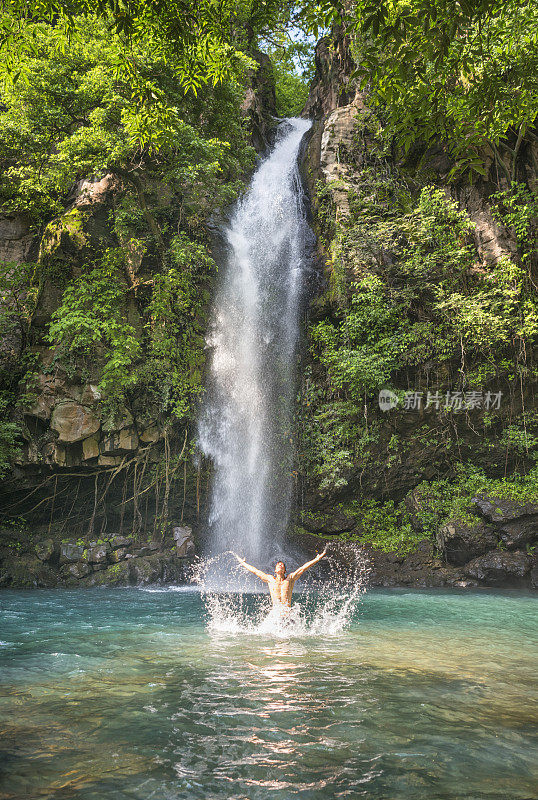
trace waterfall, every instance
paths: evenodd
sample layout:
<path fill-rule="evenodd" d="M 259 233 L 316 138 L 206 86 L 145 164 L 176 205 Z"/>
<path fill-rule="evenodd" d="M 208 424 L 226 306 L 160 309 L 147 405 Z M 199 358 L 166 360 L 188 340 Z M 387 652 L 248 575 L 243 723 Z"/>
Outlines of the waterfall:
<path fill-rule="evenodd" d="M 290 119 L 280 124 L 274 149 L 255 171 L 249 190 L 238 203 L 225 234 L 227 256 L 222 266 L 207 340 L 210 356 L 206 395 L 198 425 L 198 440 L 201 451 L 212 460 L 213 467 L 208 516 L 208 538 L 210 554 L 233 548 L 248 558 L 263 562 L 275 554 L 289 518 L 292 481 L 292 422 L 299 313 L 304 271 L 312 235 L 304 215 L 303 198 L 297 162 L 301 139 L 312 123 L 301 119 Z"/>

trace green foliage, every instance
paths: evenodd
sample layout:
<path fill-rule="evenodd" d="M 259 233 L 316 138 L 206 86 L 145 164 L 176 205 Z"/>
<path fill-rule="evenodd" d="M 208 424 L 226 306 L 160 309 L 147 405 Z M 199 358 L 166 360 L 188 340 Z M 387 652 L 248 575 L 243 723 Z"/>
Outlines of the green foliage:
<path fill-rule="evenodd" d="M 393 552 L 401 558 L 414 551 L 419 543 L 426 539 L 435 540 L 437 532 L 450 521 L 472 526 L 478 523 L 480 518 L 474 508 L 474 500 L 480 497 L 501 500 L 513 500 L 519 502 L 536 502 L 538 498 L 538 468 L 525 475 L 515 475 L 505 479 L 492 479 L 487 477 L 483 470 L 471 464 L 456 463 L 454 467 L 454 474 L 450 478 L 420 483 L 413 491 L 409 498 L 397 504 L 390 500 L 384 502 L 369 498 L 354 499 L 334 505 L 335 511 L 348 518 L 351 531 L 338 535 L 338 539 L 368 544 L 383 552 Z M 313 516 L 318 525 L 327 519 L 321 513 Z M 306 524 L 313 514 L 305 510 L 301 518 Z M 412 505 L 412 520 L 410 510 Z"/>
<path fill-rule="evenodd" d="M 450 520 L 464 524 L 474 524 L 478 521 L 477 516 L 473 511 L 473 498 L 484 497 L 535 503 L 538 499 L 538 470 L 535 468 L 526 475 L 515 474 L 508 478 L 500 479 L 487 478 L 483 470 L 471 464 L 455 464 L 455 477 L 429 482 L 423 482 L 413 491 L 413 499 L 417 509 L 415 514 L 417 521 L 424 527 L 425 535 L 434 536 L 438 530 Z"/>
<path fill-rule="evenodd" d="M 0 479 L 4 477 L 10 469 L 12 460 L 20 454 L 20 427 L 17 423 L 10 421 L 9 414 L 12 408 L 13 398 L 6 391 L 0 391 Z"/>
<path fill-rule="evenodd" d="M 305 104 L 308 95 L 310 82 L 313 76 L 313 68 L 310 43 L 303 41 L 290 41 L 284 32 L 280 37 L 272 37 L 273 45 L 267 51 L 272 61 L 275 84 L 277 115 L 281 117 L 291 117 L 298 116 Z"/>
<path fill-rule="evenodd" d="M 19 264 L 14 262 L 0 262 L 0 339 L 5 343 L 3 348 L 9 347 L 9 343 L 13 336 L 17 340 L 20 336 L 22 349 L 27 342 L 32 316 L 34 312 L 38 294 L 38 287 L 36 278 L 37 270 L 37 265 L 32 263 Z"/>
<path fill-rule="evenodd" d="M 209 293 L 203 287 L 209 273 L 216 267 L 205 246 L 191 241 L 184 235 L 178 235 L 172 239 L 170 251 L 173 265 L 163 273 L 155 275 L 152 297 L 147 309 L 149 321 L 147 326 L 149 341 L 146 359 L 138 377 L 159 399 L 161 411 L 172 413 L 175 417 L 188 419 L 194 404 L 201 392 L 201 378 L 204 360 L 205 307 L 209 299 Z"/>
<path fill-rule="evenodd" d="M 393 552 L 402 557 L 414 551 L 419 543 L 425 538 L 424 534 L 416 532 L 411 526 L 407 510 L 401 504 L 397 506 L 391 501 L 382 503 L 372 499 L 366 499 L 348 506 L 349 512 L 356 516 L 359 522 L 358 530 L 353 532 L 349 539 L 371 544 L 374 548 L 383 552 Z"/>
<path fill-rule="evenodd" d="M 427 358 L 449 360 L 463 347 L 470 357 L 496 353 L 516 337 L 530 344 L 538 334 L 538 305 L 529 276 L 523 268 L 505 256 L 486 268 L 475 269 L 476 255 L 468 237 L 473 227 L 466 213 L 440 189 L 426 187 L 421 192 L 414 211 L 394 217 L 370 218 L 360 207 L 357 223 L 339 229 L 332 249 L 334 262 L 343 259 L 347 264 L 349 302 L 340 311 L 338 321 L 324 319 L 311 327 L 313 354 L 323 365 L 334 388 L 346 391 L 355 402 L 388 384 L 401 366 L 419 364 Z M 378 256 L 390 251 L 390 264 L 386 266 Z M 425 308 L 424 312 L 417 321 L 417 308 Z M 530 203 L 524 207 L 529 220 Z M 366 271 L 373 266 L 379 274 Z"/>
<path fill-rule="evenodd" d="M 24 52 L 16 66 L 20 77 L 14 83 L 0 73 L 0 202 L 5 210 L 23 211 L 39 222 L 61 212 L 75 181 L 113 172 L 133 189 L 140 180 L 140 167 L 152 170 L 174 190 L 181 191 L 184 213 L 190 214 L 231 200 L 238 188 L 237 177 L 252 161 L 253 153 L 246 143 L 239 110 L 242 91 L 239 83 L 231 79 L 212 90 L 201 89 L 197 97 L 185 97 L 174 68 L 152 44 L 151 38 L 141 38 L 130 54 L 159 96 L 159 119 L 155 120 L 156 111 L 148 116 L 132 93 L 131 82 L 118 77 L 118 62 L 125 50 L 125 41 L 110 33 L 103 22 L 87 17 L 77 22 L 77 35 L 62 46 L 58 45 L 56 27 L 27 22 L 25 29 L 32 42 L 31 57 Z"/>
<path fill-rule="evenodd" d="M 80 2 L 41 0 L 33 4 L 30 19 L 26 0 L 5 0 L 0 18 L 1 41 L 5 63 L 10 74 L 16 78 L 20 60 L 35 48 L 32 21 L 53 27 L 57 49 L 64 49 L 82 35 L 88 20 L 97 17 L 106 24 L 108 37 L 121 39 L 125 45 L 118 54 L 116 67 L 120 80 L 131 85 L 132 99 L 139 109 L 137 116 L 141 122 L 158 122 L 160 112 L 167 110 L 157 85 L 147 77 L 144 61 L 137 49 L 142 41 L 166 64 L 173 66 L 179 89 L 195 94 L 204 86 L 215 86 L 238 76 L 251 63 L 243 51 L 247 31 L 256 32 L 272 21 L 279 14 L 279 6 L 273 2 L 255 2 L 251 0 L 227 1 L 216 4 L 210 0 L 169 2 L 164 4 L 155 0 L 142 0 L 120 5 L 111 1 L 96 3 L 90 0 Z"/>
<path fill-rule="evenodd" d="M 439 425 L 416 432 L 414 446 L 403 440 L 391 447 L 378 425 L 377 392 L 389 386 L 401 397 L 404 389 L 476 390 L 502 389 L 505 403 L 507 382 L 522 391 L 537 377 L 532 354 L 538 335 L 538 305 L 529 262 L 536 241 L 534 196 L 520 185 L 494 196 L 499 220 L 517 230 L 519 250 L 512 258 L 502 257 L 495 263 L 480 263 L 473 241 L 473 223 L 444 189 L 429 186 L 419 189 L 414 177 L 402 175 L 387 161 L 386 143 L 378 138 L 381 128 L 378 117 L 369 111 L 358 116 L 356 134 L 349 148 L 340 152 L 340 162 L 346 165 L 346 180 L 318 187 L 316 208 L 330 259 L 331 275 L 325 297 L 317 302 L 317 320 L 309 327 L 312 367 L 302 385 L 299 448 L 300 469 L 310 488 L 329 496 L 368 478 L 368 490 L 385 491 L 392 465 L 421 455 L 421 450 L 434 453 L 440 470 L 447 469 L 442 457 L 452 449 L 461 458 L 460 424 L 465 429 L 468 416 L 450 420 L 451 412 L 439 414 Z M 525 468 L 536 446 L 535 421 L 529 413 L 512 410 L 510 420 L 504 420 L 502 411 L 481 414 L 468 420 L 471 440 L 481 431 L 483 441 L 474 445 L 478 458 L 490 463 L 495 451 L 507 463 Z M 336 222 L 332 191 L 348 191 L 349 213 Z"/>
<path fill-rule="evenodd" d="M 523 183 L 513 183 L 509 190 L 504 190 L 493 195 L 494 210 L 497 220 L 507 226 L 513 228 L 517 240 L 522 263 L 527 263 L 536 252 L 538 233 L 538 197 Z"/>
<path fill-rule="evenodd" d="M 102 360 L 102 371 L 99 386 L 106 395 L 121 395 L 127 388 L 137 383 L 137 373 L 133 367 L 140 355 L 141 346 L 134 327 L 127 321 L 124 306 L 127 287 L 122 277 L 123 252 L 119 249 L 106 251 L 98 262 L 80 277 L 70 282 L 66 288 L 60 305 L 53 315 L 49 330 L 49 341 L 56 348 L 55 359 L 69 355 L 76 359 L 79 365 L 90 365 L 97 356 Z"/>
<path fill-rule="evenodd" d="M 538 60 L 538 16 L 535 5 L 527 2 L 492 0 L 449 4 L 436 0 L 382 2 L 373 6 L 366 0 L 344 9 L 344 4 L 336 4 L 340 14 L 347 18 L 347 31 L 354 31 L 357 77 L 370 88 L 370 103 L 382 107 L 389 137 L 395 135 L 399 144 L 407 150 L 417 139 L 426 143 L 434 140 L 447 142 L 459 168 L 484 173 L 484 146 L 493 148 L 498 165 L 509 180 L 514 180 L 516 159 L 521 143 L 530 133 L 538 112 L 535 77 Z M 511 142 L 502 155 L 498 149 L 507 135 Z"/>

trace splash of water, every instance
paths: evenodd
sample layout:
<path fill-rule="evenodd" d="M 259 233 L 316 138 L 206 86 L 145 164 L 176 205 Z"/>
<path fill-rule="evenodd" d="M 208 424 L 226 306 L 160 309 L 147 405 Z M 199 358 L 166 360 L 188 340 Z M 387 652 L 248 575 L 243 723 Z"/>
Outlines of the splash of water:
<path fill-rule="evenodd" d="M 207 341 L 210 353 L 206 398 L 198 425 L 199 448 L 213 463 L 207 539 L 210 553 L 215 554 L 232 547 L 254 561 L 266 560 L 271 544 L 279 541 L 288 523 L 291 492 L 291 451 L 292 403 L 295 385 L 295 360 L 302 278 L 313 236 L 306 222 L 302 191 L 297 162 L 301 140 L 311 124 L 308 120 L 292 119 L 280 124 L 275 148 L 254 174 L 249 190 L 239 203 L 225 233 L 228 257 L 223 267 Z"/>
<path fill-rule="evenodd" d="M 348 544 L 339 547 L 335 555 L 329 555 L 323 562 L 323 570 L 319 576 L 310 576 L 294 597 L 291 610 L 286 616 L 272 608 L 270 599 L 262 582 L 258 580 L 259 592 L 255 594 L 248 590 L 249 577 L 237 563 L 232 552 L 228 551 L 218 556 L 206 559 L 200 559 L 194 567 L 192 580 L 200 588 L 205 608 L 208 632 L 219 635 L 242 634 L 283 638 L 339 634 L 348 626 L 356 611 L 368 584 L 370 564 L 361 548 Z M 213 590 L 213 574 L 217 571 L 220 575 L 223 564 L 233 575 L 233 583 L 239 587 L 237 591 L 217 592 Z"/>

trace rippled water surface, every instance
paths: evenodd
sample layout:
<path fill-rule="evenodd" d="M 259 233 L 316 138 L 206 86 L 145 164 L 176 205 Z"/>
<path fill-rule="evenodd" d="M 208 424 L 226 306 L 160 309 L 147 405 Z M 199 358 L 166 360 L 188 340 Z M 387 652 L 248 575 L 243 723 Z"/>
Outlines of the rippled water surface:
<path fill-rule="evenodd" d="M 114 590 L 2 592 L 1 662 L 1 797 L 106 800 L 114 798 L 234 800 L 265 798 L 386 798 L 390 800 L 472 798 L 537 799 L 536 719 L 537 605 L 531 595 L 412 591 L 370 591 L 365 595 L 348 629 L 336 634 L 296 635 L 208 632 L 201 597 L 193 591 Z"/>

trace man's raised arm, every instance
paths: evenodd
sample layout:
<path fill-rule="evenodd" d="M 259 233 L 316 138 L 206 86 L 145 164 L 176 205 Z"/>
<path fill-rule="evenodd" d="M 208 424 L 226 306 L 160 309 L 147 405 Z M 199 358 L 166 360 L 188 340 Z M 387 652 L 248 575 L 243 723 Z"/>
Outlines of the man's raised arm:
<path fill-rule="evenodd" d="M 317 563 L 326 555 L 327 551 L 327 545 L 322 553 L 317 554 L 311 561 L 307 562 L 300 567 L 288 576 L 289 578 L 294 581 L 298 578 L 305 572 Z"/>
<path fill-rule="evenodd" d="M 241 558 L 236 554 L 234 554 L 241 566 L 258 577 L 262 580 L 268 582 L 270 577 L 269 575 L 248 564 L 245 560 Z"/>

